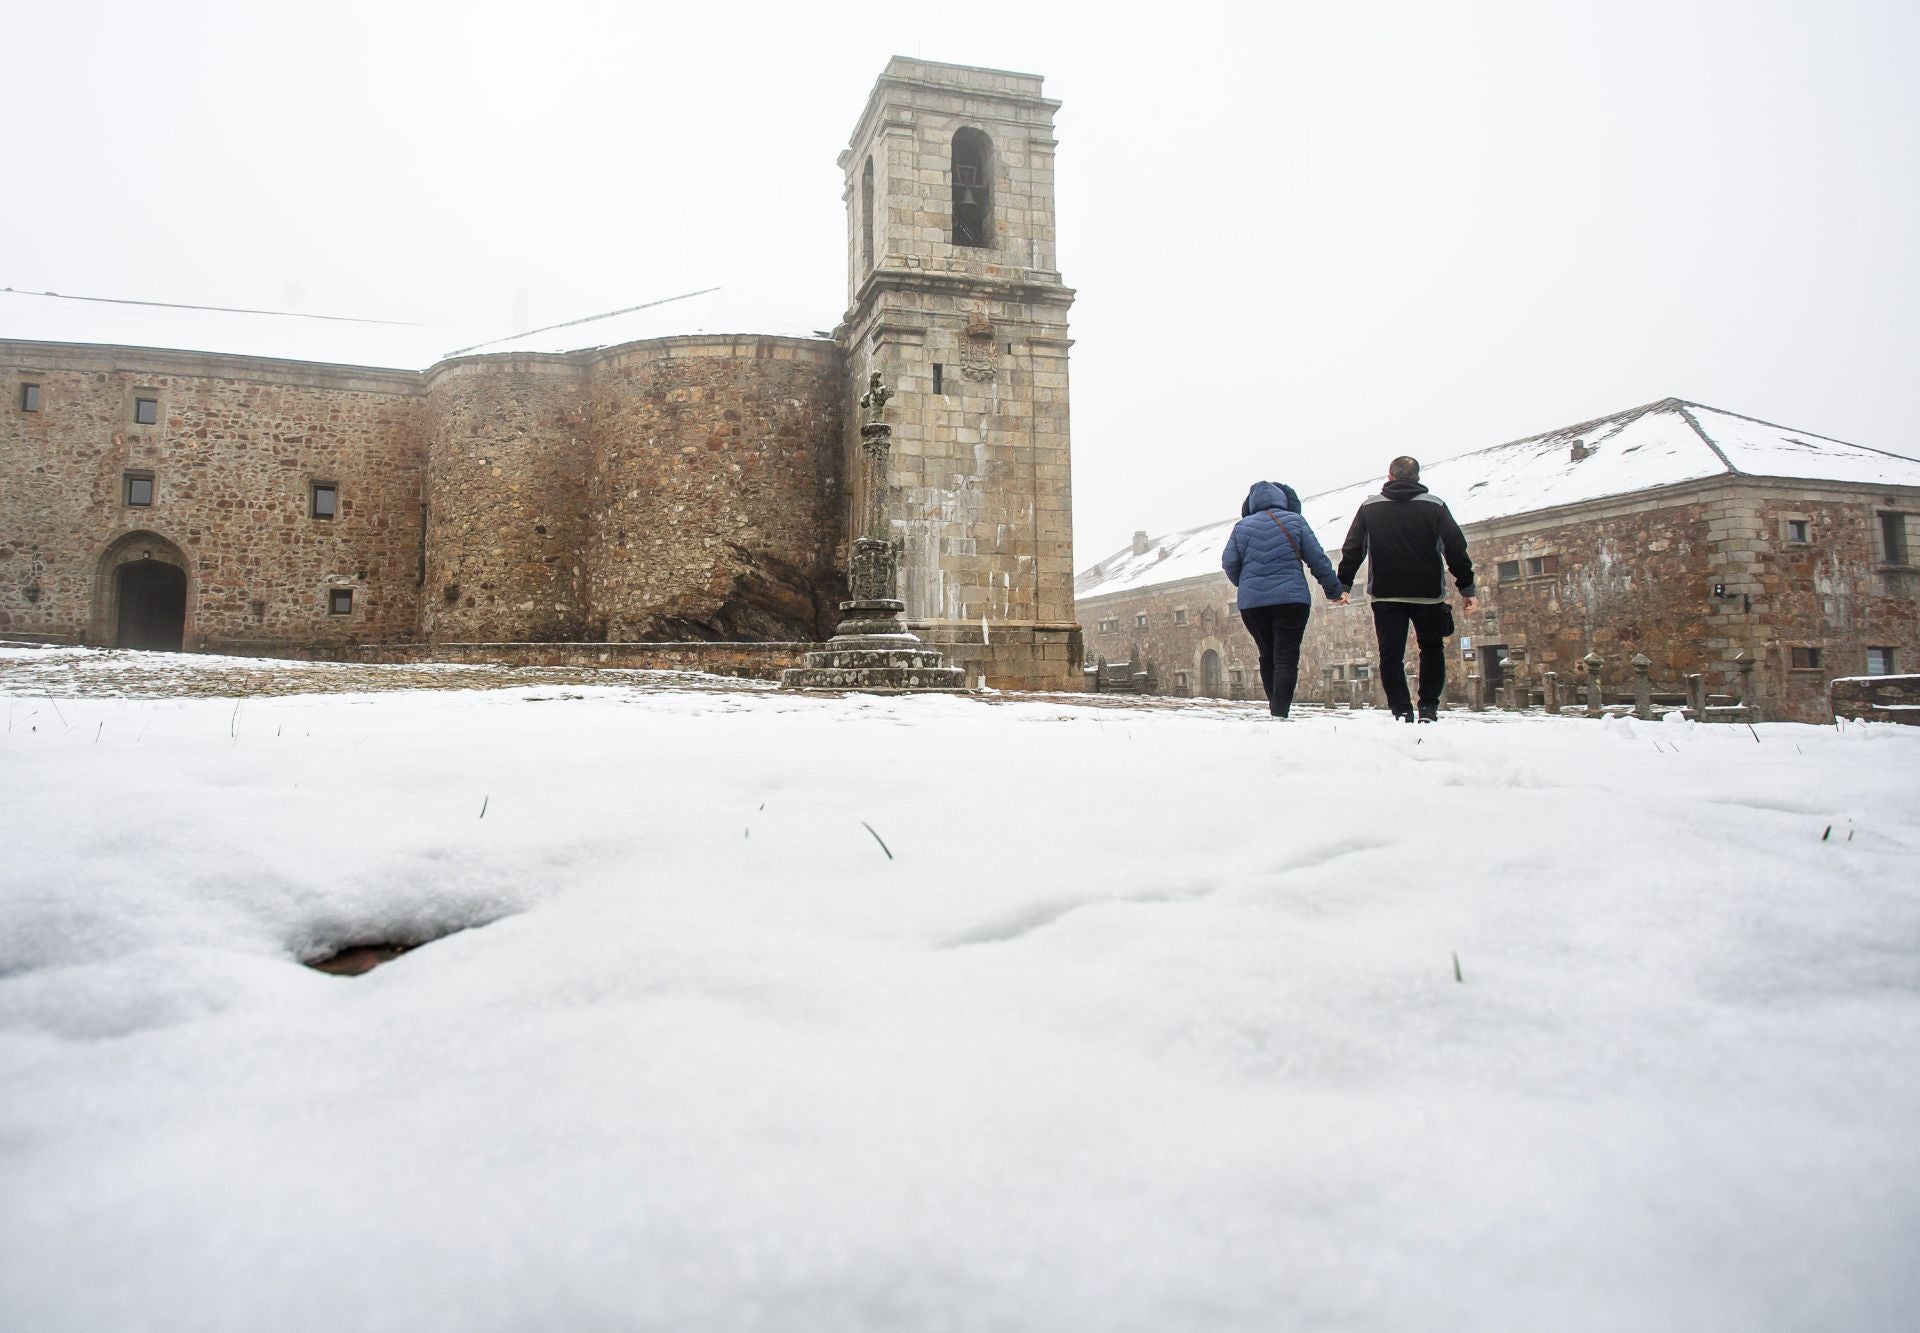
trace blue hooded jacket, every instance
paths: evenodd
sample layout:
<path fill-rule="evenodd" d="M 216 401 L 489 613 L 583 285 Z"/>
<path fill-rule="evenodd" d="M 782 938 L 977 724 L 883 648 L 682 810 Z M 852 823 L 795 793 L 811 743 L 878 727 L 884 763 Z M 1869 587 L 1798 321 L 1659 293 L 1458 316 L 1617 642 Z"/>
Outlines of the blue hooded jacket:
<path fill-rule="evenodd" d="M 1222 556 L 1222 567 L 1238 591 L 1237 603 L 1240 608 L 1311 603 L 1311 591 L 1302 564 L 1303 560 L 1331 600 L 1344 594 L 1329 558 L 1300 513 L 1299 498 L 1290 487 L 1261 480 L 1252 487 L 1243 506 L 1243 516 L 1234 528 Z"/>

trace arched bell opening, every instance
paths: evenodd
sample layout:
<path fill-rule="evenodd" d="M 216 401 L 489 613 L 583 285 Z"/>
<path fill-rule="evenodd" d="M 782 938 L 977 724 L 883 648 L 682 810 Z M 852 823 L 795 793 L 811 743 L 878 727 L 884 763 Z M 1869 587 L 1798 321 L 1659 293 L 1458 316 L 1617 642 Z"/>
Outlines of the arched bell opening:
<path fill-rule="evenodd" d="M 106 549 L 97 566 L 95 604 L 88 637 L 92 643 L 155 651 L 183 651 L 186 637 L 191 583 L 187 558 L 177 545 L 153 532 L 127 533 Z"/>
<path fill-rule="evenodd" d="M 994 178 L 993 145 L 986 133 L 974 127 L 963 127 L 954 134 L 951 147 L 952 241 L 955 246 L 991 248 L 993 239 L 992 187 Z"/>

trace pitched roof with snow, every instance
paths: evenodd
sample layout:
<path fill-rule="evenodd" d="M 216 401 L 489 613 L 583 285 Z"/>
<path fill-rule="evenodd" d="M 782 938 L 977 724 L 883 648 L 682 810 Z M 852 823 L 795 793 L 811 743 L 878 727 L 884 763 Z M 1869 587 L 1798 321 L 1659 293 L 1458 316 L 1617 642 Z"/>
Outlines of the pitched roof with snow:
<path fill-rule="evenodd" d="M 0 290 L 0 340 L 164 349 L 363 367 L 421 370 L 453 356 L 519 352 L 565 353 L 683 334 L 771 334 L 798 337 L 827 336 L 797 314 L 731 289 L 715 287 L 490 341 L 470 330 L 386 321 Z"/>
<path fill-rule="evenodd" d="M 1466 524 L 1639 492 L 1717 475 L 1848 482 L 1872 485 L 1920 486 L 1920 460 L 1791 429 L 1669 397 L 1644 406 L 1423 466 L 1421 479 Z M 1236 519 L 1228 519 L 1153 540 L 1140 555 L 1127 546 L 1076 576 L 1076 597 L 1086 598 L 1162 585 L 1219 571 L 1219 557 Z M 1358 505 L 1382 483 L 1375 479 L 1303 499 L 1303 514 L 1330 551 L 1339 544 Z M 1574 458 L 1576 442 L 1585 456 Z"/>

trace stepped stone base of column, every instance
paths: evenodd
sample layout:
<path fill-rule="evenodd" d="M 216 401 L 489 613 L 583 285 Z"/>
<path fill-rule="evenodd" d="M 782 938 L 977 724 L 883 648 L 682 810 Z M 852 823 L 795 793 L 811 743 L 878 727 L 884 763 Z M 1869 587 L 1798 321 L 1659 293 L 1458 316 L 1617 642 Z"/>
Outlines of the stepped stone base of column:
<path fill-rule="evenodd" d="M 964 669 L 943 664 L 943 653 L 924 646 L 918 637 L 902 628 L 897 618 L 905 604 L 898 601 L 879 599 L 841 603 L 844 619 L 824 649 L 807 652 L 805 666 L 784 671 L 780 679 L 783 688 L 818 690 L 840 690 L 875 693 L 952 692 L 966 690 Z"/>

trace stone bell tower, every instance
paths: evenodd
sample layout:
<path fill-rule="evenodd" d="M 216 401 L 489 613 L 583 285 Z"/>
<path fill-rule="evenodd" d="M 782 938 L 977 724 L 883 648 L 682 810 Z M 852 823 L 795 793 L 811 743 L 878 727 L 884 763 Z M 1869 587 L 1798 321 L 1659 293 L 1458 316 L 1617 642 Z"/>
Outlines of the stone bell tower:
<path fill-rule="evenodd" d="M 1053 117 L 1060 103 L 1044 98 L 1038 76 L 894 57 L 880 76 L 839 163 L 844 173 L 848 224 L 848 310 L 840 333 L 848 352 L 849 398 L 877 371 L 895 389 L 892 466 L 880 508 L 899 550 L 899 592 L 911 630 L 967 670 L 969 684 L 1032 689 L 1079 689 L 1082 645 L 1073 610 L 1067 316 L 1073 297 L 1056 268 Z M 866 496 L 849 495 L 849 520 L 866 511 Z"/>

